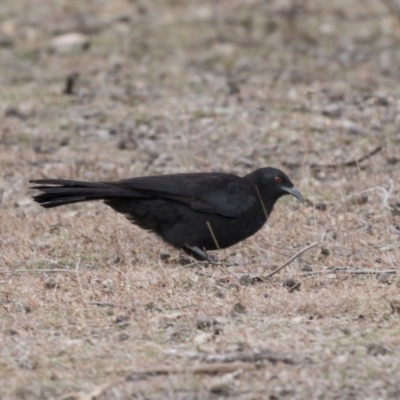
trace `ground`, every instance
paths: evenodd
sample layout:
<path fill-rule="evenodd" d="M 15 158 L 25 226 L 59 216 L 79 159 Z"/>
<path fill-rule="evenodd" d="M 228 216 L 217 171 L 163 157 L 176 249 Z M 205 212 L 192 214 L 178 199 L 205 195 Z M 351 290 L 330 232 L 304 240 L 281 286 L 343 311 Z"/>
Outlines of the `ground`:
<path fill-rule="evenodd" d="M 353 0 L 266 1 L 256 0 L 69 1 L 17 0 L 0 4 L 0 235 L 0 399 L 269 399 L 400 399 L 400 277 L 400 178 L 400 21 L 391 1 Z M 211 266 L 192 261 L 98 202 L 45 210 L 32 201 L 28 180 L 46 177 L 91 180 L 113 180 L 143 175 L 201 171 L 226 171 L 242 174 L 267 165 L 284 169 L 306 198 L 305 206 L 292 198 L 280 199 L 266 226 L 254 236 L 229 249 L 213 253 L 223 265 Z M 271 272 L 303 248 L 317 243 L 269 280 L 253 279 Z M 69 44 L 60 44 L 60 35 L 78 33 Z"/>

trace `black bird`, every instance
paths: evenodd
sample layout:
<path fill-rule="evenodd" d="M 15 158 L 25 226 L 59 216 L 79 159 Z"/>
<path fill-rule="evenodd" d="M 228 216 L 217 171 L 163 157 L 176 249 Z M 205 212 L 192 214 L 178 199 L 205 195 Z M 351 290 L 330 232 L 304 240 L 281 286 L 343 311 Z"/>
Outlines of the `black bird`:
<path fill-rule="evenodd" d="M 254 234 L 263 226 L 273 209 L 274 204 L 281 196 L 289 194 L 304 202 L 303 197 L 284 172 L 267 166 L 242 177 L 227 173 L 195 173 L 140 177 L 112 182 L 91 182 L 57 179 L 43 179 L 29 181 L 37 185 L 32 188 L 42 192 L 32 198 L 46 208 L 50 208 L 83 201 L 102 200 L 117 212 L 125 214 L 130 221 L 144 229 L 155 232 L 165 241 L 197 259 L 212 261 L 205 251 L 225 248 L 235 244 Z"/>

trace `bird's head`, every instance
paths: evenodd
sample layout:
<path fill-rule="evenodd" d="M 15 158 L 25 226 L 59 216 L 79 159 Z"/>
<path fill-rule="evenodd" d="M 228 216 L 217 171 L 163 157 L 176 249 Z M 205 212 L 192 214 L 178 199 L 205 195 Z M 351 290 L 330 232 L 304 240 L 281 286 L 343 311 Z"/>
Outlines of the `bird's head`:
<path fill-rule="evenodd" d="M 270 167 L 266 167 L 257 170 L 246 176 L 249 181 L 256 185 L 262 199 L 267 207 L 272 209 L 274 203 L 281 197 L 289 194 L 294 196 L 302 203 L 305 201 L 301 193 L 293 184 L 287 175 L 282 171 L 278 169 Z"/>
<path fill-rule="evenodd" d="M 294 185 L 286 174 L 280 170 L 275 168 L 265 168 L 263 175 L 263 180 L 269 187 L 273 188 L 273 190 L 278 196 L 278 198 L 284 195 L 290 194 L 297 198 L 300 202 L 304 203 L 304 199 L 301 193 Z"/>

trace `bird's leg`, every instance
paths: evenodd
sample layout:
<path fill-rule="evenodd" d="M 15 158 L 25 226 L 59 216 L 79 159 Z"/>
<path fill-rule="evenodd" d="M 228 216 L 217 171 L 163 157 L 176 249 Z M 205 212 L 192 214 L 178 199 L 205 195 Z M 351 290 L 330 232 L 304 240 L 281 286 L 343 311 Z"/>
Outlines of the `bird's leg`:
<path fill-rule="evenodd" d="M 217 260 L 213 257 L 207 254 L 207 253 L 196 246 L 192 246 L 186 245 L 183 249 L 183 251 L 189 255 L 190 255 L 197 259 L 202 261 L 206 261 L 212 264 L 216 264 Z"/>

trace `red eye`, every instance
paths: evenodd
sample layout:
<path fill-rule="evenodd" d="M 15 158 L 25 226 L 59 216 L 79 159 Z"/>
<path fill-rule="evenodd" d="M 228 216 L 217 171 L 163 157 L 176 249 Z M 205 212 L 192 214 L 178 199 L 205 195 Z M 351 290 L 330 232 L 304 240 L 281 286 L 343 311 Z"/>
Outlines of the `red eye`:
<path fill-rule="evenodd" d="M 282 183 L 282 178 L 279 176 L 275 176 L 275 182 L 279 184 Z"/>

